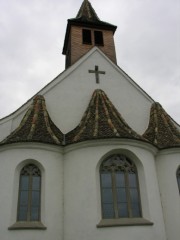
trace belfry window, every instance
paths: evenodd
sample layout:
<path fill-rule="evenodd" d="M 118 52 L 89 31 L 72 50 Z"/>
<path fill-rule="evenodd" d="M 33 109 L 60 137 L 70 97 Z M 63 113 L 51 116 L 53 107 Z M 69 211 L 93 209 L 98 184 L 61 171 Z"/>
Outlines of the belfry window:
<path fill-rule="evenodd" d="M 141 217 L 141 210 L 139 188 L 138 179 L 136 167 L 134 163 L 130 159 L 123 155 L 117 154 L 119 155 L 113 155 L 109 157 L 104 161 L 102 163 L 100 167 L 101 194 L 102 204 L 102 217 L 105 219 L 130 218 L 134 218 Z"/>
<path fill-rule="evenodd" d="M 83 44 L 92 44 L 91 34 L 91 30 L 85 29 L 82 30 Z"/>
<path fill-rule="evenodd" d="M 18 206 L 17 221 L 40 221 L 40 206 L 41 186 L 41 174 L 40 170 L 36 165 L 32 164 L 27 164 L 21 171 L 20 176 L 19 193 Z"/>
<path fill-rule="evenodd" d="M 177 171 L 177 184 L 178 182 L 179 194 L 180 192 L 180 166 Z"/>
<path fill-rule="evenodd" d="M 94 35 L 95 45 L 103 46 L 104 45 L 103 40 L 103 35 L 102 31 L 94 31 Z"/>

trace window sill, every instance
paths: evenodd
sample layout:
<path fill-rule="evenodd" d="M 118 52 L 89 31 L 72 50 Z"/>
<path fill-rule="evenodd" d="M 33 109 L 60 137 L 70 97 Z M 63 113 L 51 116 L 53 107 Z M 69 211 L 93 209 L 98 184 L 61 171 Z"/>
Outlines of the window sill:
<path fill-rule="evenodd" d="M 83 42 L 84 45 L 92 45 L 92 42 Z"/>
<path fill-rule="evenodd" d="M 95 43 L 95 46 L 97 46 L 100 47 L 98 46 L 104 47 L 104 44 L 99 44 Z"/>
<path fill-rule="evenodd" d="M 123 218 L 119 219 L 103 219 L 97 224 L 97 228 L 108 227 L 125 226 L 152 226 L 153 224 L 153 223 L 143 218 Z"/>
<path fill-rule="evenodd" d="M 34 221 L 30 222 L 32 221 L 28 222 L 24 221 L 20 221 L 13 224 L 13 225 L 8 228 L 8 230 L 26 230 L 30 229 L 37 230 L 46 230 L 46 227 L 40 222 L 36 221 L 32 222 Z"/>

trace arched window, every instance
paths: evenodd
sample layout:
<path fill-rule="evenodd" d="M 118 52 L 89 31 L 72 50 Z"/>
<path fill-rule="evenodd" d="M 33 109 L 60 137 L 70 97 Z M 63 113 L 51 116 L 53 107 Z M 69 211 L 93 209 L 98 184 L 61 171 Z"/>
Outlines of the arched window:
<path fill-rule="evenodd" d="M 180 166 L 177 171 L 177 179 L 179 191 L 180 193 Z"/>
<path fill-rule="evenodd" d="M 24 167 L 23 168 L 20 173 L 19 194 L 18 204 L 17 221 L 40 221 L 40 206 L 41 186 L 41 174 L 40 170 L 36 165 L 32 164 L 29 164 Z"/>
<path fill-rule="evenodd" d="M 134 163 L 130 159 L 123 155 L 117 154 L 107 158 L 105 161 L 103 161 L 100 167 L 101 192 L 102 206 L 102 216 L 104 219 L 123 218 L 134 218 L 141 217 L 141 209 L 139 189 L 138 179 L 136 167 Z"/>

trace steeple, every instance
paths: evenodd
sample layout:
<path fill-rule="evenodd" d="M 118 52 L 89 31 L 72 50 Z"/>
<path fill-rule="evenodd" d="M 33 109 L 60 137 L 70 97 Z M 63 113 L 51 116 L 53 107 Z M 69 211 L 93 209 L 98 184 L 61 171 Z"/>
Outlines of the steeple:
<path fill-rule="evenodd" d="M 91 4 L 88 0 L 84 0 L 75 18 L 68 19 L 68 21 L 65 38 L 64 42 L 63 53 L 66 57 L 66 69 L 73 64 L 90 50 L 95 46 L 101 49 L 102 52 L 112 61 L 116 64 L 116 55 L 115 51 L 114 38 L 113 36 L 115 32 L 117 27 L 109 23 L 100 20 L 100 19 L 93 8 Z"/>

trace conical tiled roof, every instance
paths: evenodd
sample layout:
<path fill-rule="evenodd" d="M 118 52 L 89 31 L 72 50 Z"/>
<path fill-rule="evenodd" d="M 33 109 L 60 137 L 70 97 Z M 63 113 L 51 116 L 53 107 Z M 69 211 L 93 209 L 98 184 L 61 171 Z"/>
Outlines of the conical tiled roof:
<path fill-rule="evenodd" d="M 88 0 L 84 0 L 82 4 L 76 17 L 77 18 L 83 18 L 89 21 L 98 21 L 100 20 L 96 13 L 91 4 Z"/>
<path fill-rule="evenodd" d="M 166 112 L 159 103 L 153 103 L 151 108 L 149 125 L 147 129 L 143 135 L 144 138 L 148 139 L 148 140 L 159 148 L 180 147 L 180 131 L 177 129 L 169 115 Z"/>
<path fill-rule="evenodd" d="M 33 102 L 23 118 L 18 128 L 9 135 L 6 139 L 1 142 L 1 144 L 13 143 L 18 142 L 38 142 L 62 145 L 63 140 L 63 136 L 62 132 L 58 129 L 52 121 L 47 111 L 44 97 L 40 95 L 37 95 L 33 100 Z"/>
<path fill-rule="evenodd" d="M 79 125 L 75 129 L 70 132 L 66 134 L 66 144 L 74 143 L 86 140 L 98 139 L 115 138 L 124 138 L 141 140 L 145 140 L 145 139 L 132 130 L 125 121 L 116 109 L 103 91 L 98 89 L 93 94 L 88 107 L 84 114 L 84 115 Z"/>

